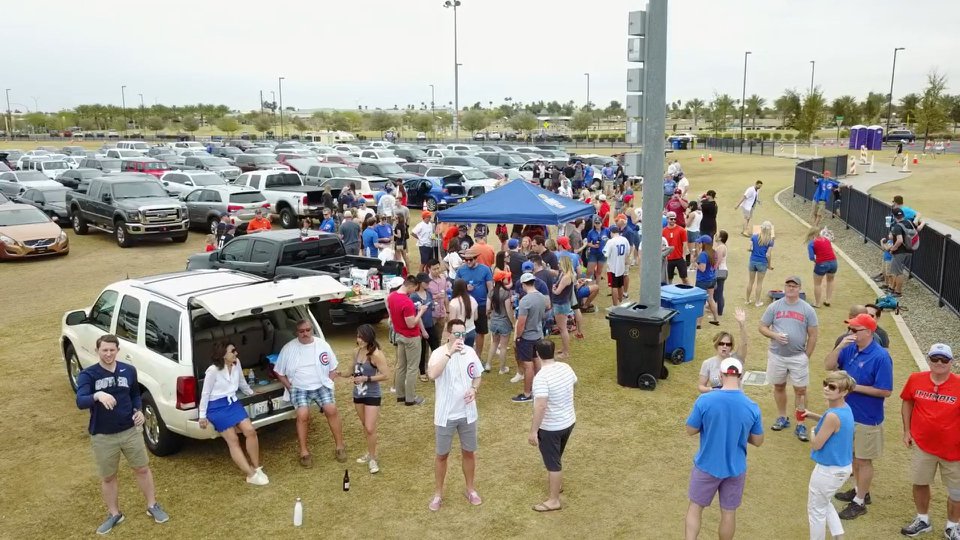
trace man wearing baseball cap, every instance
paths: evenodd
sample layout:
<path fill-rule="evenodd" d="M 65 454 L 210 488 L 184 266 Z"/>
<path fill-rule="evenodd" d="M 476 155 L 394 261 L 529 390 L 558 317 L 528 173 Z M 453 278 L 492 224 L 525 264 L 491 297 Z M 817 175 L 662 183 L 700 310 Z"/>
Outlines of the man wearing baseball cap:
<path fill-rule="evenodd" d="M 873 461 L 882 457 L 883 442 L 884 400 L 891 395 L 893 386 L 892 359 L 887 351 L 876 342 L 874 335 L 877 325 L 875 319 L 866 313 L 860 313 L 845 321 L 849 332 L 825 358 L 826 370 L 844 370 L 855 379 L 856 385 L 845 398 L 852 411 L 854 422 L 853 470 L 854 488 L 844 492 L 839 492 L 834 496 L 839 500 L 849 503 L 839 514 L 841 519 L 853 519 L 867 512 L 866 504 L 870 501 L 870 488 L 874 474 Z"/>
<path fill-rule="evenodd" d="M 719 528 L 719 538 L 733 538 L 735 530 L 735 514 L 742 501 L 747 466 L 746 457 L 748 443 L 758 447 L 762 444 L 764 436 L 759 406 L 745 395 L 740 388 L 740 379 L 743 373 L 743 364 L 735 357 L 728 357 L 720 363 L 721 386 L 719 390 L 699 395 L 686 422 L 686 432 L 690 435 L 700 434 L 700 444 L 691 473 L 688 492 L 689 504 L 685 521 L 686 538 L 697 538 L 700 530 L 703 509 L 711 505 L 714 496 L 718 494 L 721 513 Z"/>
<path fill-rule="evenodd" d="M 416 239 L 421 261 L 420 270 L 421 272 L 425 271 L 427 262 L 435 258 L 433 243 L 433 237 L 434 227 L 432 221 L 432 213 L 425 209 L 421 214 L 422 220 L 411 231 L 412 236 Z"/>
<path fill-rule="evenodd" d="M 548 298 L 536 289 L 534 283 L 537 278 L 532 273 L 526 272 L 520 277 L 521 287 L 525 293 L 519 302 L 515 329 L 514 334 L 516 338 L 515 348 L 518 371 L 523 373 L 524 387 L 523 392 L 512 398 L 512 401 L 520 403 L 532 402 L 532 390 L 533 378 L 539 370 L 540 364 L 536 357 L 534 346 L 536 342 L 543 338 L 543 324 L 548 304 Z"/>
<path fill-rule="evenodd" d="M 614 226 L 609 229 L 611 238 L 606 244 L 603 250 L 604 257 L 607 259 L 608 269 L 611 276 L 610 284 L 612 291 L 612 306 L 618 306 L 623 300 L 623 292 L 627 271 L 627 258 L 630 248 L 629 243 L 626 238 L 621 235 L 618 227 Z"/>
<path fill-rule="evenodd" d="M 903 442 L 913 452 L 910 472 L 913 498 L 917 512 L 915 519 L 901 530 L 902 535 L 913 536 L 933 530 L 928 513 L 931 495 L 930 488 L 938 468 L 948 492 L 947 519 L 944 537 L 950 540 L 960 540 L 960 442 L 960 376 L 951 372 L 954 357 L 950 346 L 938 343 L 933 345 L 927 355 L 927 360 L 930 370 L 911 373 L 900 395 L 902 400 Z"/>
<path fill-rule="evenodd" d="M 905 218 L 905 214 L 902 208 L 895 208 L 892 213 L 895 221 L 891 226 L 890 231 L 895 241 L 890 249 L 893 255 L 891 266 L 891 272 L 893 276 L 893 294 L 899 298 L 902 294 L 903 284 L 909 275 L 913 250 L 909 239 L 917 234 L 916 226 Z"/>
<path fill-rule="evenodd" d="M 770 339 L 767 368 L 767 378 L 774 386 L 774 397 L 778 412 L 778 418 L 770 429 L 780 431 L 789 427 L 790 422 L 786 414 L 787 397 L 786 386 L 788 375 L 794 390 L 797 425 L 794 434 L 802 442 L 810 441 L 802 412 L 806 409 L 806 390 L 809 383 L 809 359 L 815 348 L 818 335 L 818 319 L 815 310 L 806 302 L 800 298 L 801 281 L 799 277 L 794 275 L 785 279 L 784 296 L 769 305 L 761 318 L 759 330 L 762 335 Z"/>
<path fill-rule="evenodd" d="M 667 262 L 667 283 L 672 282 L 675 274 L 679 274 L 683 284 L 689 284 L 688 277 L 688 267 L 685 258 L 687 251 L 687 234 L 686 229 L 678 225 L 678 215 L 674 212 L 670 211 L 666 213 L 667 225 L 662 232 L 662 237 L 672 249 L 668 254 L 666 258 Z"/>

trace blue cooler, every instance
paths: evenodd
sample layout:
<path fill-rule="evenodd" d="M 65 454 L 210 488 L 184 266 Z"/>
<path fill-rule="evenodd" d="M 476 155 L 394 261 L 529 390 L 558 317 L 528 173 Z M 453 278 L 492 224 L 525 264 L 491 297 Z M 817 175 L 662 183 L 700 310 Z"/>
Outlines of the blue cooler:
<path fill-rule="evenodd" d="M 708 295 L 704 290 L 694 286 L 682 285 L 666 285 L 661 287 L 661 307 L 675 310 L 677 314 L 671 321 L 671 330 L 664 346 L 665 357 L 675 364 L 693 360 L 697 327 L 697 319 L 703 315 Z"/>

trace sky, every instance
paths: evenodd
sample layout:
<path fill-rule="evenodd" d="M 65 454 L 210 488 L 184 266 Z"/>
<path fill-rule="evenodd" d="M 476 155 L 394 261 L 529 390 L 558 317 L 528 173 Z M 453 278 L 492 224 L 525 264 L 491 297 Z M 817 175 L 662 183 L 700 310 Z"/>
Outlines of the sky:
<path fill-rule="evenodd" d="M 454 100 L 453 9 L 444 9 L 442 0 L 381 0 L 270 2 L 243 0 L 220 2 L 168 0 L 159 3 L 104 0 L 23 0 L 3 6 L 4 68 L 0 74 L 0 89 L 9 88 L 12 109 L 54 111 L 88 103 L 121 104 L 121 86 L 125 85 L 127 107 L 154 104 L 216 103 L 247 112 L 258 107 L 260 89 L 268 101 L 283 75 L 283 105 L 301 108 L 389 108 L 430 101 L 433 83 L 438 107 Z M 746 94 L 760 94 L 769 104 L 788 87 L 805 92 L 810 84 L 810 60 L 815 60 L 815 82 L 829 99 L 848 93 L 862 99 L 869 91 L 888 92 L 894 47 L 906 47 L 898 54 L 894 97 L 922 89 L 931 68 L 948 75 L 948 93 L 960 93 L 960 39 L 957 32 L 960 1 L 926 0 L 920 9 L 898 1 L 672 0 L 669 7 L 667 100 L 710 99 L 717 92 L 740 98 L 744 52 L 750 50 Z M 567 0 L 463 0 L 457 11 L 460 72 L 460 105 L 545 100 L 585 102 L 589 72 L 591 101 L 602 106 L 625 97 L 627 13 L 644 8 L 643 1 L 601 0 L 586 3 Z"/>

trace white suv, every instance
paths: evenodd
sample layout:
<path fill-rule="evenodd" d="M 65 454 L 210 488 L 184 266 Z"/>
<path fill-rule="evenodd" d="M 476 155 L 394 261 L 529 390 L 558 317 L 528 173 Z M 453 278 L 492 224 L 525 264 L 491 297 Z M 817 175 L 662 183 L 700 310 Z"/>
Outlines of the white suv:
<path fill-rule="evenodd" d="M 144 439 L 151 452 L 160 457 L 178 452 L 183 438 L 208 439 L 217 437 L 216 430 L 199 428 L 198 408 L 205 370 L 211 363 L 211 354 L 215 341 L 229 341 L 237 347 L 242 368 L 254 370 L 257 394 L 240 399 L 256 428 L 296 417 L 291 403 L 282 400 L 283 386 L 274 378 L 271 366 L 283 345 L 294 338 L 297 320 L 309 319 L 319 340 L 324 338 L 309 306 L 345 296 L 349 289 L 330 276 L 305 276 L 294 279 L 264 280 L 256 276 L 231 270 L 197 270 L 122 281 L 107 286 L 91 308 L 65 313 L 62 324 L 61 348 L 71 386 L 76 391 L 79 371 L 98 362 L 95 343 L 100 336 L 110 333 L 117 335 L 121 342 L 118 360 L 132 364 L 137 370 L 145 420 Z"/>

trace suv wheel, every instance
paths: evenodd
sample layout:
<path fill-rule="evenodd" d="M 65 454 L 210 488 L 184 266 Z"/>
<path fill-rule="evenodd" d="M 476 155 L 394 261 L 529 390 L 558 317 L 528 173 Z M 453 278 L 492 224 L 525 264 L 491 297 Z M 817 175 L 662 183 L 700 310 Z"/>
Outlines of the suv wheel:
<path fill-rule="evenodd" d="M 435 212 L 437 209 L 437 202 L 436 200 L 432 198 L 428 198 L 426 201 L 427 209 L 431 212 Z"/>
<path fill-rule="evenodd" d="M 142 412 L 144 416 L 143 435 L 145 443 L 150 452 L 158 456 L 166 456 L 176 453 L 181 448 L 182 438 L 178 435 L 169 431 L 159 414 L 156 403 L 149 391 L 143 391 L 142 396 Z"/>
<path fill-rule="evenodd" d="M 132 243 L 127 232 L 125 228 L 125 224 L 121 220 L 114 223 L 115 228 L 114 232 L 116 241 L 120 248 L 125 248 L 130 247 Z"/>
<path fill-rule="evenodd" d="M 79 208 L 73 212 L 72 220 L 71 221 L 74 232 L 78 235 L 84 235 L 88 233 L 88 225 L 85 219 L 80 216 Z"/>
<path fill-rule="evenodd" d="M 290 207 L 283 207 L 279 213 L 281 226 L 286 229 L 291 229 L 297 227 L 297 217 Z"/>
<path fill-rule="evenodd" d="M 219 219 L 215 217 L 210 217 L 208 224 L 208 230 L 209 234 L 216 235 L 219 222 Z"/>
<path fill-rule="evenodd" d="M 78 356 L 72 344 L 68 344 L 65 349 L 64 354 L 68 378 L 70 385 L 74 392 L 76 392 L 78 387 L 78 378 L 79 374 L 82 370 Z"/>

